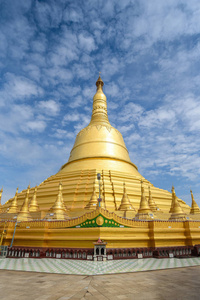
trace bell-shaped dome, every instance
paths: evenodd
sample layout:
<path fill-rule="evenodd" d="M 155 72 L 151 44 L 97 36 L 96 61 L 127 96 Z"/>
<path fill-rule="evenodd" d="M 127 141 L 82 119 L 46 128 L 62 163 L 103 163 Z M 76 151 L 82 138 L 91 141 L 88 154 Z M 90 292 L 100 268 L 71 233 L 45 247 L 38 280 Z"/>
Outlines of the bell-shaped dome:
<path fill-rule="evenodd" d="M 137 168 L 131 161 L 121 133 L 110 124 L 107 113 L 107 102 L 105 94 L 103 92 L 103 86 L 104 84 L 100 76 L 99 77 L 96 83 L 97 91 L 93 98 L 93 107 L 91 120 L 88 126 L 80 131 L 77 136 L 68 161 L 61 169 L 61 172 L 67 172 L 73 170 L 88 169 L 92 168 L 92 169 L 117 170 L 128 172 L 130 172 L 135 175 L 141 176 L 137 170 Z"/>

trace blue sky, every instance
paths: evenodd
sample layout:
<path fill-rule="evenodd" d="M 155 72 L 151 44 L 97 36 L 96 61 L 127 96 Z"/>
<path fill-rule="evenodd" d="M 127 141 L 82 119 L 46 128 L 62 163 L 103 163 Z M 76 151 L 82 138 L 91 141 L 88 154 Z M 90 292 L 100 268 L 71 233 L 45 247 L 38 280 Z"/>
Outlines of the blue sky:
<path fill-rule="evenodd" d="M 190 204 L 190 188 L 192 188 L 196 201 L 200 204 L 199 176 L 200 172 L 200 72 L 200 0 L 169 0 L 165 1 L 157 0 L 129 0 L 103 1 L 99 0 L 77 1 L 56 0 L 58 1 L 0 0 L 0 181 L 0 185 L 4 186 L 3 203 L 14 195 L 17 185 L 21 191 L 29 185 L 34 186 L 59 170 L 60 166 L 66 162 L 78 131 L 87 125 L 90 119 L 92 107 L 92 98 L 95 92 L 95 84 L 100 70 L 105 84 L 104 90 L 108 100 L 108 111 L 110 122 L 122 133 L 132 161 L 138 166 L 140 173 L 158 187 L 169 190 L 174 183 L 177 195 Z"/>

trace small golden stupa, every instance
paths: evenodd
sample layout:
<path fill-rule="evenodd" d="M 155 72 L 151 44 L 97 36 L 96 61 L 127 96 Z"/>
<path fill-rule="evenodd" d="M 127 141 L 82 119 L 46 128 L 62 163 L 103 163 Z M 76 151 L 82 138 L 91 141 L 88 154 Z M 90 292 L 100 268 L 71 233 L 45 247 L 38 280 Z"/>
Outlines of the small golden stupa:
<path fill-rule="evenodd" d="M 171 247 L 175 246 L 184 247 L 193 246 L 200 243 L 200 225 L 199 208 L 192 197 L 192 209 L 183 201 L 177 198 L 173 186 L 172 193 L 154 186 L 140 174 L 136 165 L 132 163 L 121 133 L 109 123 L 107 111 L 107 100 L 103 90 L 104 84 L 100 75 L 96 83 L 97 90 L 93 98 L 93 109 L 90 123 L 77 134 L 76 139 L 68 160 L 60 169 L 58 173 L 46 179 L 38 186 L 26 189 L 18 193 L 18 188 L 14 197 L 0 207 L 0 231 L 6 220 L 7 233 L 3 240 L 3 245 L 10 245 L 14 232 L 13 219 L 21 223 L 17 228 L 14 240 L 14 247 L 36 249 L 45 255 L 44 249 L 60 249 L 66 252 L 66 257 L 71 257 L 67 253 L 76 249 L 88 251 L 94 247 L 94 243 L 99 238 L 105 241 L 107 249 L 129 249 L 127 253 L 135 253 L 132 249 L 140 248 L 152 249 L 156 247 Z M 149 191 L 148 202 L 145 195 L 146 191 Z M 98 178 L 98 185 L 95 183 Z"/>
<path fill-rule="evenodd" d="M 136 215 L 136 218 L 139 219 L 143 220 L 150 219 L 154 218 L 155 217 L 151 209 L 150 210 L 149 202 L 148 204 L 147 200 L 145 196 L 145 193 L 142 179 L 141 182 L 141 197 L 140 206 Z"/>
<path fill-rule="evenodd" d="M 191 214 L 199 214 L 200 212 L 200 210 L 194 198 L 192 190 L 190 190 L 191 194 L 192 202 L 190 213 Z"/>
<path fill-rule="evenodd" d="M 130 201 L 127 194 L 126 189 L 125 182 L 124 184 L 123 191 L 123 195 L 120 206 L 118 210 L 128 211 L 132 210 L 136 211 L 135 210 L 130 202 Z"/>
<path fill-rule="evenodd" d="M 28 221 L 32 220 L 32 218 L 29 211 L 29 197 L 30 185 L 29 185 L 26 191 L 25 199 L 23 204 L 19 212 L 17 217 L 17 221 Z"/>
<path fill-rule="evenodd" d="M 18 209 L 17 200 L 19 187 L 18 189 L 17 187 L 15 195 L 10 206 L 7 210 L 8 213 L 12 213 L 16 214 L 18 211 Z"/>
<path fill-rule="evenodd" d="M 58 220 L 66 220 L 68 218 L 67 214 L 67 210 L 64 203 L 63 199 L 62 190 L 62 184 L 60 181 L 59 185 L 58 194 L 56 200 L 54 204 L 50 209 L 46 216 L 47 219 Z"/>

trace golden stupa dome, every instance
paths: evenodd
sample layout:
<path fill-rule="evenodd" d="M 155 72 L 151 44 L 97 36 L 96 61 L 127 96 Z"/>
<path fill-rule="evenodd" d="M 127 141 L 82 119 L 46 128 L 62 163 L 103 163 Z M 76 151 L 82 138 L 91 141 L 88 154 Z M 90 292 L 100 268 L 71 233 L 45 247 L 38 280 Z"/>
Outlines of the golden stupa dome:
<path fill-rule="evenodd" d="M 121 133 L 110 124 L 107 113 L 107 100 L 103 90 L 103 86 L 104 84 L 100 76 L 99 77 L 96 83 L 97 89 L 96 93 L 93 98 L 93 107 L 91 120 L 88 126 L 83 129 L 78 133 L 68 161 L 61 169 L 61 172 L 67 172 L 73 170 L 81 170 L 94 168 L 108 170 L 119 170 L 133 173 L 135 175 L 141 176 L 137 170 L 137 168 L 131 161 Z"/>

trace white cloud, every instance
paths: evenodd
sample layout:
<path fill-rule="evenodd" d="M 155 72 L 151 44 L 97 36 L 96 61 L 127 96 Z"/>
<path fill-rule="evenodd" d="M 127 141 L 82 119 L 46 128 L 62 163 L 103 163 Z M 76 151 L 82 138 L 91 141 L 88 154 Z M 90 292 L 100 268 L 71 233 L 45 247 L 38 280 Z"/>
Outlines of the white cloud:
<path fill-rule="evenodd" d="M 81 115 L 78 113 L 72 113 L 70 114 L 66 114 L 63 119 L 63 124 L 67 123 L 68 122 L 75 122 L 79 120 L 82 115 Z"/>
<path fill-rule="evenodd" d="M 85 50 L 85 51 L 90 53 L 92 51 L 96 49 L 94 38 L 91 36 L 84 34 L 81 33 L 78 38 L 79 38 L 79 44 L 81 49 Z"/>
<path fill-rule="evenodd" d="M 64 22 L 65 21 L 70 22 L 68 21 L 77 22 L 81 22 L 83 18 L 83 14 L 82 11 L 80 7 L 72 8 L 74 7 L 67 7 L 64 12 L 63 15 Z"/>
<path fill-rule="evenodd" d="M 169 128 L 175 124 L 176 120 L 176 115 L 175 113 L 170 107 L 166 109 L 166 107 L 162 108 L 146 112 L 140 119 L 138 125 L 150 128 L 161 126 L 164 126 L 164 124 L 167 124 L 168 129 Z"/>
<path fill-rule="evenodd" d="M 55 116 L 59 113 L 60 109 L 60 104 L 54 100 L 50 100 L 46 101 L 41 101 L 38 103 L 38 107 L 42 113 L 46 114 L 50 116 Z"/>
<path fill-rule="evenodd" d="M 119 117 L 119 121 L 124 122 L 130 121 L 134 122 L 139 120 L 141 115 L 143 112 L 143 107 L 139 105 L 132 102 L 129 102 L 124 106 L 122 111 Z"/>
<path fill-rule="evenodd" d="M 136 123 L 138 127 L 135 127 L 130 135 L 129 130 L 131 130 L 130 123 L 127 123 L 121 127 L 124 134 L 127 145 L 134 158 L 136 153 L 138 164 L 142 172 L 147 172 L 155 175 L 155 172 L 160 170 L 163 174 L 178 175 L 194 181 L 198 179 L 200 174 L 200 160 L 199 153 L 200 143 L 197 137 L 196 128 L 193 128 L 195 121 L 200 119 L 199 99 L 195 98 L 190 95 L 190 96 L 183 99 L 174 99 L 174 97 L 170 97 L 158 108 L 147 111 L 146 110 L 136 106 L 136 111 L 133 111 L 133 116 L 136 113 L 138 121 Z M 127 112 L 127 107 L 131 107 L 130 102 L 119 115 L 118 120 L 124 123 L 124 115 L 127 116 L 126 122 L 129 122 L 131 114 L 131 110 Z"/>
<path fill-rule="evenodd" d="M 76 96 L 78 97 L 74 97 L 73 101 L 70 101 L 69 106 L 71 108 L 76 108 L 82 106 L 84 102 L 83 97 L 80 95 Z"/>
<path fill-rule="evenodd" d="M 38 96 L 43 94 L 43 89 L 32 81 L 22 76 L 17 76 L 13 74 L 9 73 L 7 73 L 5 77 L 6 78 L 6 82 L 3 87 L 0 91 L 1 104 L 4 104 L 4 106 L 6 101 L 11 101 L 15 100 L 24 101 L 24 100 L 34 96 Z"/>
<path fill-rule="evenodd" d="M 63 119 L 62 124 L 64 127 L 67 124 L 73 123 L 74 132 L 77 133 L 82 129 L 88 125 L 90 121 L 91 112 L 88 113 L 90 114 L 84 114 L 77 112 L 75 113 L 69 113 L 65 115 Z"/>
<path fill-rule="evenodd" d="M 51 136 L 53 136 L 59 139 L 74 139 L 75 137 L 74 132 L 70 132 L 66 130 L 60 129 L 56 129 L 56 132 Z"/>
<path fill-rule="evenodd" d="M 44 121 L 38 120 L 33 121 L 27 122 L 26 127 L 24 127 L 24 131 L 34 131 L 43 132 L 46 127 L 46 123 Z"/>
<path fill-rule="evenodd" d="M 38 23 L 39 26 L 44 30 L 44 29 L 53 28 L 57 28 L 62 20 L 62 6 L 56 4 L 58 3 L 51 2 L 51 5 L 50 3 L 40 2 L 37 1 L 35 6 L 36 16 Z"/>

